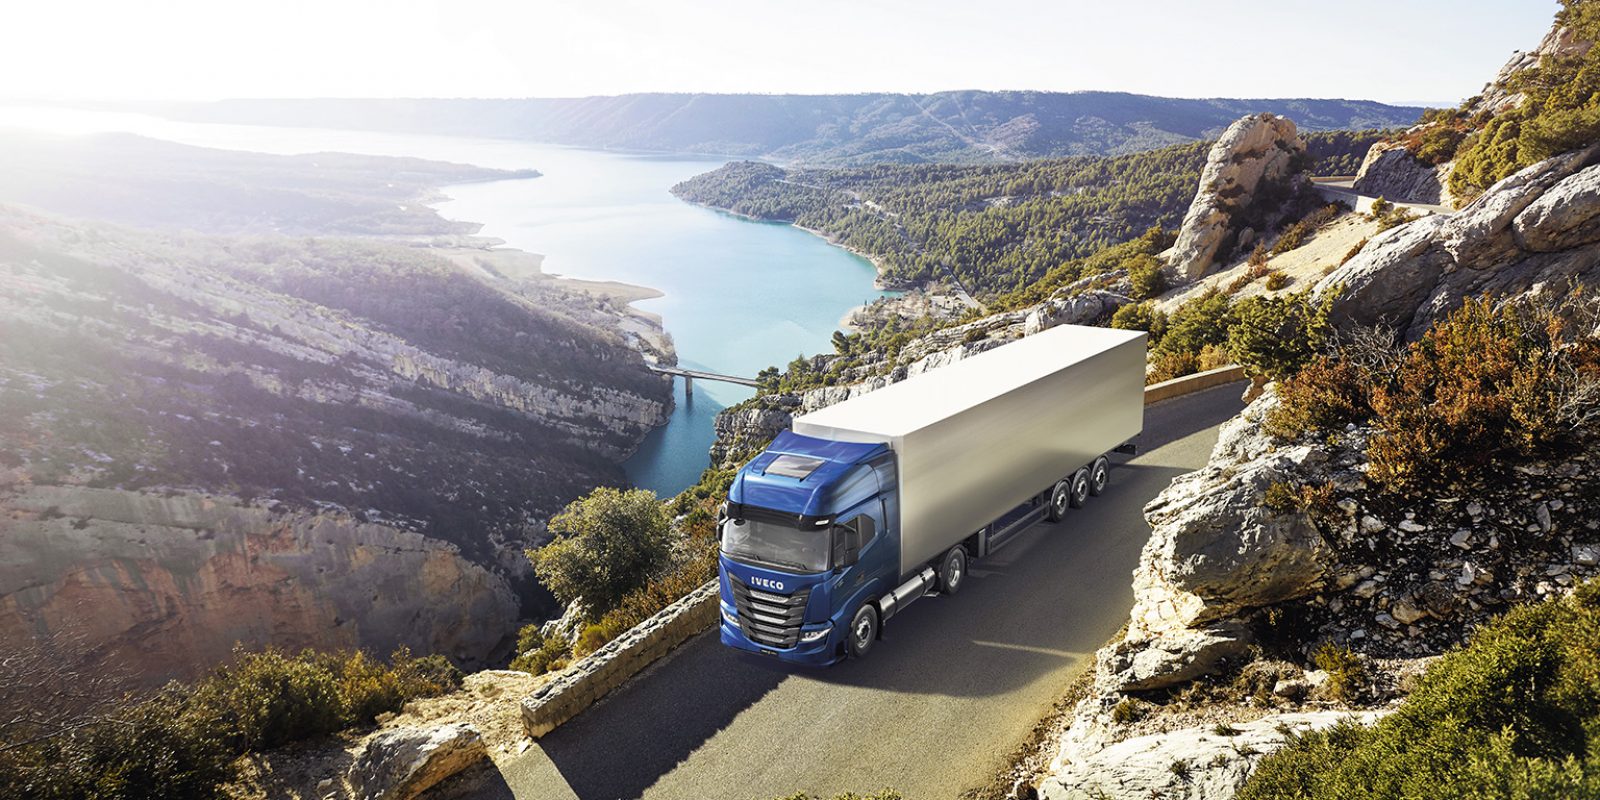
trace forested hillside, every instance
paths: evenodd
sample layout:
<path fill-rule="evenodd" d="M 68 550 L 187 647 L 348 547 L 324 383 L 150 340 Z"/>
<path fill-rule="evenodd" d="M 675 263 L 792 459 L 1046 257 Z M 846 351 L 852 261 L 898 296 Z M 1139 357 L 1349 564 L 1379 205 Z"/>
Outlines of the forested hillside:
<path fill-rule="evenodd" d="M 677 185 L 673 192 L 684 199 L 761 219 L 788 221 L 822 233 L 877 260 L 886 284 L 903 287 L 953 279 L 973 295 L 988 297 L 1025 289 L 1062 264 L 1136 237 L 1152 227 L 1175 229 L 1192 199 L 1210 144 L 1199 142 L 1114 157 L 1082 157 L 1000 165 L 879 165 L 847 169 L 785 169 L 759 162 L 737 162 Z M 1306 134 L 1307 150 L 1318 174 L 1349 174 L 1381 132 L 1338 132 Z"/>
<path fill-rule="evenodd" d="M 926 95 L 882 94 L 830 95 L 642 94 L 587 98 L 356 100 L 238 100 L 167 107 L 161 113 L 194 120 L 272 125 L 291 125 L 514 138 L 579 146 L 753 157 L 821 165 L 946 162 L 987 163 L 1079 155 L 1114 155 L 1210 138 L 1243 114 L 1269 112 L 1292 117 L 1306 130 L 1369 129 L 1411 124 L 1422 110 L 1351 99 L 1179 99 L 1110 92 L 952 91 Z"/>

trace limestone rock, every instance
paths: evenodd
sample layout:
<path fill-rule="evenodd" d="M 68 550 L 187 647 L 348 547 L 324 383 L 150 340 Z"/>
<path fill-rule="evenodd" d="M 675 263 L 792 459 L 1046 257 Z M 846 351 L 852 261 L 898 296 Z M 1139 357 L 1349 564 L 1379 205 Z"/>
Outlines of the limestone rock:
<path fill-rule="evenodd" d="M 1236 245 L 1242 232 L 1249 226 L 1247 216 L 1275 210 L 1256 207 L 1274 200 L 1280 202 L 1305 180 L 1296 163 L 1306 150 L 1293 121 L 1267 113 L 1244 117 L 1229 127 L 1210 150 L 1198 191 L 1187 212 L 1168 263 L 1177 278 L 1190 281 L 1208 274 L 1216 261 Z"/>
<path fill-rule="evenodd" d="M 1554 252 L 1600 242 L 1600 164 L 1580 171 L 1545 193 L 1518 214 L 1513 223 L 1516 236 L 1525 249 L 1537 252 Z"/>
<path fill-rule="evenodd" d="M 1132 302 L 1131 298 L 1105 291 L 1089 291 L 1084 293 L 1045 302 L 1031 310 L 1024 324 L 1024 335 L 1031 335 L 1059 325 L 1070 324 L 1087 324 L 1109 316 L 1119 308 Z"/>
<path fill-rule="evenodd" d="M 1414 157 L 1403 144 L 1395 142 L 1379 142 L 1370 148 L 1357 174 L 1352 188 L 1360 194 L 1373 197 L 1381 197 L 1394 202 L 1433 204 L 1447 203 L 1448 198 L 1446 185 L 1451 165 L 1432 166 Z"/>
<path fill-rule="evenodd" d="M 1341 326 L 1385 324 L 1397 327 L 1409 339 L 1417 339 L 1431 324 L 1461 305 L 1465 298 L 1487 294 L 1502 297 L 1564 291 L 1569 282 L 1600 282 L 1600 222 L 1600 172 L 1594 168 L 1600 161 L 1600 145 L 1555 156 L 1503 179 L 1454 216 L 1432 216 L 1394 228 L 1372 239 L 1358 254 L 1318 282 L 1314 290 L 1318 299 L 1339 290 L 1332 312 L 1332 321 Z"/>
<path fill-rule="evenodd" d="M 398 728 L 382 732 L 371 738 L 349 773 L 350 783 L 361 800 L 410 800 L 430 788 L 470 767 L 487 759 L 487 752 L 479 732 L 468 722 L 430 728 Z"/>
<path fill-rule="evenodd" d="M 1211 727 L 1195 727 L 1138 736 L 1112 743 L 1085 740 L 1079 748 L 1064 748 L 1052 766 L 1051 773 L 1039 786 L 1039 796 L 1045 800 L 1146 800 L 1155 796 L 1167 800 L 1207 800 L 1234 796 L 1261 758 L 1283 746 L 1285 739 L 1281 729 L 1285 727 L 1298 733 L 1324 729 L 1346 719 L 1369 726 L 1381 718 L 1384 712 L 1324 712 L 1275 714 L 1231 725 L 1235 735 L 1221 735 Z"/>
<path fill-rule="evenodd" d="M 1112 685 L 1119 691 L 1142 691 L 1179 685 L 1215 671 L 1223 662 L 1241 658 L 1247 653 L 1250 639 L 1246 630 L 1239 625 L 1219 625 L 1201 629 L 1185 629 L 1167 632 L 1158 637 L 1138 639 L 1130 637 L 1109 648 L 1102 656 L 1100 669 L 1111 676 Z"/>

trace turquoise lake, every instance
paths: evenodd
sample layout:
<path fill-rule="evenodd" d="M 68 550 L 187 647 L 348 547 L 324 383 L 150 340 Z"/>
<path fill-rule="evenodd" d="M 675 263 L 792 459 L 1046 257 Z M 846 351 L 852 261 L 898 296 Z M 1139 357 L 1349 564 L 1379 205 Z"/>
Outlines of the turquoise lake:
<path fill-rule="evenodd" d="M 682 202 L 668 192 L 675 183 L 722 165 L 722 159 L 653 156 L 577 149 L 501 140 L 308 129 L 182 123 L 134 114 L 0 109 L 0 125 L 24 125 L 64 132 L 125 131 L 197 145 L 282 154 L 333 151 L 428 158 L 504 168 L 534 168 L 544 174 L 538 178 L 446 187 L 450 200 L 435 205 L 446 218 L 483 223 L 482 235 L 503 238 L 509 246 L 544 255 L 543 271 L 574 277 L 627 282 L 660 290 L 665 296 L 635 303 L 636 307 L 661 315 L 683 366 L 751 378 L 763 367 L 784 364 L 798 355 L 832 350 L 830 338 L 844 312 L 884 293 L 874 290 L 871 263 L 791 226 L 749 221 Z M 697 380 L 692 399 L 685 402 L 681 379 L 675 387 L 677 406 L 668 424 L 651 433 L 624 467 L 632 483 L 668 496 L 694 483 L 707 464 L 715 413 L 752 395 L 751 388 Z"/>

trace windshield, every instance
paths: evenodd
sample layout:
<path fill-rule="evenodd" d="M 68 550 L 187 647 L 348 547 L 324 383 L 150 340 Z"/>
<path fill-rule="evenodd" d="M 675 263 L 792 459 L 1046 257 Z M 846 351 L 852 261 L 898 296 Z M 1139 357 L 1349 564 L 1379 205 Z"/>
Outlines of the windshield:
<path fill-rule="evenodd" d="M 723 524 L 722 551 L 732 557 L 802 572 L 821 572 L 828 568 L 830 542 L 828 528 L 812 531 L 803 531 L 789 525 L 749 519 L 738 520 L 730 519 Z"/>

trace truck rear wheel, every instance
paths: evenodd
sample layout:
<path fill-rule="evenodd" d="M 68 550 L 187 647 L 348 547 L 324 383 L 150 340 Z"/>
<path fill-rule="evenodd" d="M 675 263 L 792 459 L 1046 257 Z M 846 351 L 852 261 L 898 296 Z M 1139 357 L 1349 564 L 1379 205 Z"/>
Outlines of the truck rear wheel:
<path fill-rule="evenodd" d="M 950 595 L 957 593 L 964 584 L 967 569 L 967 556 L 965 550 L 962 546 L 958 545 L 949 550 L 943 558 L 938 572 L 940 591 L 945 594 Z"/>
<path fill-rule="evenodd" d="M 864 603 L 853 616 L 849 630 L 847 645 L 849 655 L 855 658 L 862 658 L 869 652 L 878 636 L 879 620 L 876 608 L 870 603 Z"/>
<path fill-rule="evenodd" d="M 1073 508 L 1081 508 L 1085 505 L 1090 494 L 1090 478 L 1088 469 L 1079 469 L 1071 478 L 1069 498 L 1069 505 Z"/>
<path fill-rule="evenodd" d="M 1063 480 L 1057 482 L 1050 493 L 1045 518 L 1051 522 L 1058 522 L 1062 520 L 1070 504 L 1070 496 L 1071 492 L 1069 481 Z"/>
<path fill-rule="evenodd" d="M 1091 494 L 1095 496 L 1101 495 L 1107 486 L 1109 479 L 1109 458 L 1102 456 L 1095 460 L 1090 469 L 1090 476 L 1089 489 Z"/>

